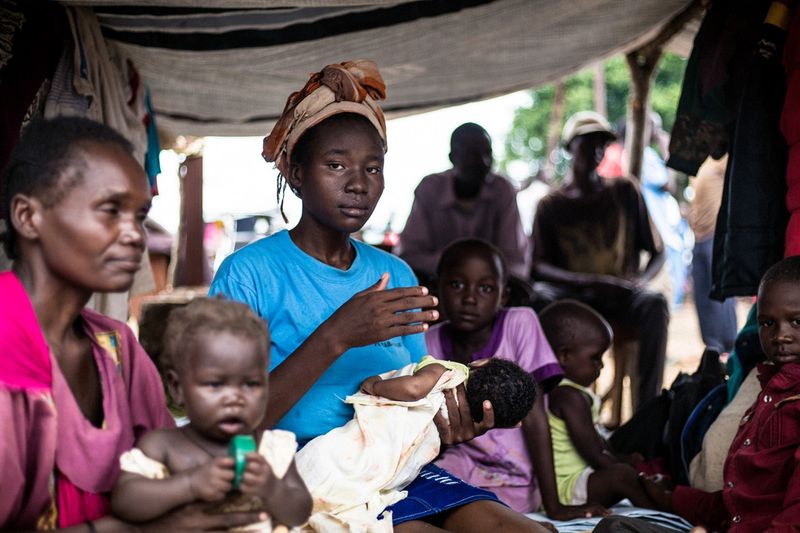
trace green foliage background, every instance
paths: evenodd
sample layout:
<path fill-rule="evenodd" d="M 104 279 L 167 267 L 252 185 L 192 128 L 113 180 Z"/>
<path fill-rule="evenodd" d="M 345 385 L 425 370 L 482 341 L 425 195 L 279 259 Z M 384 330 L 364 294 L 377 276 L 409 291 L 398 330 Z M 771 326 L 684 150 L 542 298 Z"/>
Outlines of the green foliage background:
<path fill-rule="evenodd" d="M 505 158 L 500 162 L 503 170 L 510 161 L 521 160 L 531 164 L 534 170 L 542 165 L 546 154 L 547 130 L 553 101 L 554 85 L 550 84 L 530 91 L 531 104 L 516 110 L 511 130 L 506 137 L 505 148 Z M 661 59 L 651 91 L 651 107 L 662 116 L 664 130 L 671 131 L 679 98 L 687 59 L 667 52 Z M 625 116 L 629 86 L 629 71 L 623 56 L 619 55 L 605 61 L 605 71 L 608 117 L 612 125 Z M 594 108 L 593 101 L 593 69 L 585 69 L 565 79 L 566 94 L 565 98 L 564 121 L 575 112 Z M 556 156 L 556 177 L 560 177 L 566 169 L 565 154 L 560 151 Z"/>

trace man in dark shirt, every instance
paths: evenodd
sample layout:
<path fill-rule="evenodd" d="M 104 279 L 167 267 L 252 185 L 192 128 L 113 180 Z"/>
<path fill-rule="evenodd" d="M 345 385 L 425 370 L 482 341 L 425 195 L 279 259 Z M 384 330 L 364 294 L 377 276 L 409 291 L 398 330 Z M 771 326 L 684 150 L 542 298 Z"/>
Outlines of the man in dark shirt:
<path fill-rule="evenodd" d="M 659 393 L 663 377 L 669 313 L 665 298 L 660 294 L 647 290 L 644 286 L 662 267 L 665 258 L 658 245 L 642 198 L 635 183 L 626 178 L 604 179 L 595 172 L 607 145 L 615 137 L 607 120 L 599 114 L 587 111 L 578 113 L 567 121 L 562 137 L 565 147 L 573 155 L 572 166 L 563 186 L 544 197 L 537 208 L 533 236 L 534 246 L 532 276 L 537 282 L 536 289 L 544 301 L 573 297 L 590 305 L 613 323 L 637 330 L 639 345 L 638 364 L 639 386 L 633 393 L 635 408 Z M 642 251 L 650 257 L 644 269 L 639 268 Z"/>

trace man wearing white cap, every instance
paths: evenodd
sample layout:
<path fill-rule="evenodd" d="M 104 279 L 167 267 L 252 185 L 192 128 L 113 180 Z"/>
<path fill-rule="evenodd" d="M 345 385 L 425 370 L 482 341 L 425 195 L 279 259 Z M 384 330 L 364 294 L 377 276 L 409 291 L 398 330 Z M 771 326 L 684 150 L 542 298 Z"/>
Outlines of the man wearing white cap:
<path fill-rule="evenodd" d="M 643 287 L 662 267 L 665 259 L 651 225 L 644 202 L 635 183 L 628 179 L 604 180 L 596 172 L 608 144 L 615 136 L 607 120 L 597 112 L 585 111 L 574 114 L 566 123 L 561 140 L 572 156 L 572 166 L 562 186 L 550 193 L 539 203 L 533 228 L 533 278 L 538 281 L 536 288 L 543 300 L 574 298 L 585 302 L 613 322 L 636 328 L 639 340 L 638 368 L 639 386 L 633 393 L 635 408 L 658 394 L 661 388 L 669 317 L 667 302 L 661 294 L 649 291 Z M 639 268 L 642 251 L 647 252 L 649 259 L 645 269 Z"/>

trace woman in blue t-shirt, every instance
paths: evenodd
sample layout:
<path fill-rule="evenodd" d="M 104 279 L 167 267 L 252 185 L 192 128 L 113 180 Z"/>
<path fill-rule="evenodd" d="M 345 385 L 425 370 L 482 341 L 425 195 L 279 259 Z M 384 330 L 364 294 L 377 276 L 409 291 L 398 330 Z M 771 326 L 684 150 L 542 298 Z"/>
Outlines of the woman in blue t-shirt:
<path fill-rule="evenodd" d="M 251 244 L 226 259 L 211 286 L 211 294 L 221 293 L 247 303 L 269 322 L 272 337 L 270 385 L 266 425 L 295 431 L 301 444 L 352 419 L 352 409 L 341 400 L 354 392 L 365 378 L 418 361 L 426 351 L 422 334 L 438 316 L 436 299 L 419 286 L 409 267 L 401 260 L 350 238 L 350 234 L 361 229 L 372 213 L 384 189 L 383 165 L 386 142 L 384 117 L 376 101 L 385 98 L 385 87 L 374 63 L 365 60 L 332 65 L 313 75 L 302 90 L 291 95 L 279 121 L 265 141 L 263 156 L 279 168 L 279 198 L 287 185 L 302 201 L 302 216 L 296 227 Z M 542 526 L 507 508 L 490 492 L 469 485 L 430 464 L 407 489 L 410 496 L 391 507 L 396 531 L 486 531 L 499 528 L 504 531 L 543 531 Z M 462 386 L 455 394 L 464 400 L 457 403 L 452 393 L 447 398 L 449 419 L 437 418 L 443 444 L 466 441 L 494 426 L 491 404 L 485 403 L 483 420 L 478 424 L 471 418 Z"/>

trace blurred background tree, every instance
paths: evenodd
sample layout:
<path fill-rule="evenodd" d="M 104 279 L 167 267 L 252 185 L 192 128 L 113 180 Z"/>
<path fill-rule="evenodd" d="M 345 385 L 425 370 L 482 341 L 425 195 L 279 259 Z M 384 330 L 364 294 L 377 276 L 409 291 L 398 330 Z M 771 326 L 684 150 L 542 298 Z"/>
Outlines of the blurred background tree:
<path fill-rule="evenodd" d="M 511 130 L 506 138 L 505 157 L 500 163 L 504 172 L 510 162 L 521 161 L 530 165 L 530 174 L 535 174 L 545 166 L 551 116 L 557 84 L 550 84 L 530 91 L 531 104 L 516 109 Z M 664 129 L 669 132 L 672 127 L 679 98 L 687 59 L 666 52 L 660 61 L 651 91 L 651 106 L 662 118 Z M 619 55 L 605 61 L 603 70 L 605 79 L 606 105 L 609 120 L 614 126 L 625 117 L 629 85 L 629 73 L 623 56 Z M 565 120 L 577 111 L 594 109 L 594 68 L 587 68 L 562 80 L 564 92 L 562 113 L 553 133 L 559 136 Z M 551 155 L 553 179 L 560 180 L 569 165 L 565 155 L 558 142 Z"/>

